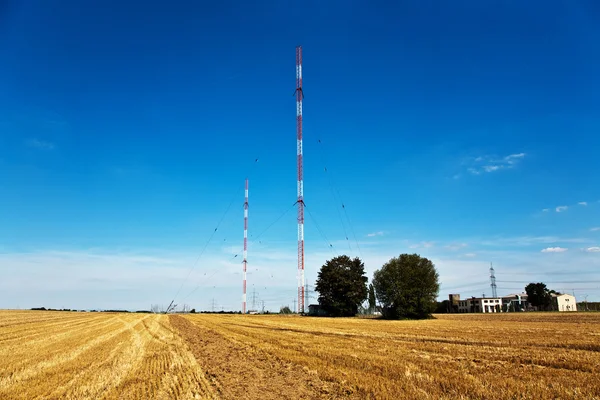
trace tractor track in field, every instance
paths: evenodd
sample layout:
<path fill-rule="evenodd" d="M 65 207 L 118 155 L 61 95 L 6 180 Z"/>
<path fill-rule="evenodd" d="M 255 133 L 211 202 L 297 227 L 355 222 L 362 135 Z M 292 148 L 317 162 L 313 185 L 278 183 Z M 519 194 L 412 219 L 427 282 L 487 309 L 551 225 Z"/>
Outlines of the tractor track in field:
<path fill-rule="evenodd" d="M 205 373 L 207 378 L 218 392 L 220 399 L 259 399 L 263 400 L 278 399 L 350 399 L 359 397 L 352 389 L 339 383 L 322 380 L 315 372 L 308 371 L 302 366 L 284 361 L 273 355 L 258 349 L 235 342 L 212 330 L 192 322 L 180 316 L 170 315 L 170 323 L 177 330 L 187 344 Z"/>

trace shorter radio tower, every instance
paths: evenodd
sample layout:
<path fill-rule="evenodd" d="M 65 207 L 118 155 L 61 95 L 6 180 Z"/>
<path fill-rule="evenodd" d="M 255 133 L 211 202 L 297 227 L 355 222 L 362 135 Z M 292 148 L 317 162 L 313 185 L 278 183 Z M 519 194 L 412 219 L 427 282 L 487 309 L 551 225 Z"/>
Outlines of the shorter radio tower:
<path fill-rule="evenodd" d="M 242 310 L 242 314 L 246 314 L 246 293 L 247 283 L 246 279 L 247 269 L 247 240 L 248 218 L 248 179 L 245 179 L 245 191 L 244 214 L 244 230 L 243 253 L 243 293 Z"/>
<path fill-rule="evenodd" d="M 493 298 L 497 298 L 497 288 L 496 284 L 495 271 L 493 267 L 492 263 L 490 263 L 490 276 L 491 282 L 492 296 Z"/>

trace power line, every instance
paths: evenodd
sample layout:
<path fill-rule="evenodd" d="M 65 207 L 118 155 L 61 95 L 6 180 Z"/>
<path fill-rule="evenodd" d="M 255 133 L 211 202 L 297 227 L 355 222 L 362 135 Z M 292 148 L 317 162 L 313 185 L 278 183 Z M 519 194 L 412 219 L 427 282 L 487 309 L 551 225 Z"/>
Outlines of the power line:
<path fill-rule="evenodd" d="M 252 240 L 256 241 L 260 239 L 266 232 L 278 222 L 291 210 L 295 207 L 295 202 L 292 206 L 287 209 L 272 222 L 261 232 L 257 235 L 258 236 Z M 243 251 L 243 250 L 234 255 L 232 258 L 235 258 L 239 256 Z"/>
<path fill-rule="evenodd" d="M 474 286 L 477 285 L 477 286 L 486 284 L 489 281 L 479 281 L 481 282 L 470 283 L 457 286 L 445 287 L 442 283 L 441 288 L 441 289 L 446 290 L 452 290 L 465 288 L 469 288 Z"/>
<path fill-rule="evenodd" d="M 183 287 L 183 286 L 188 279 L 192 272 L 195 268 L 197 263 L 204 253 L 218 230 L 218 229 L 226 215 L 229 211 L 235 200 L 235 197 L 229 204 L 225 212 L 220 219 L 216 227 L 205 244 L 202 250 L 192 266 L 189 271 L 186 277 L 182 282 L 172 301 L 167 309 L 167 313 L 168 312 Z"/>
<path fill-rule="evenodd" d="M 531 276 L 552 275 L 572 275 L 576 273 L 579 274 L 590 274 L 595 272 L 585 271 L 554 271 L 552 272 L 500 272 L 495 275 L 508 275 L 513 276 L 517 275 L 522 276 Z"/>
<path fill-rule="evenodd" d="M 310 211 L 311 210 L 307 207 L 306 206 L 306 210 L 318 231 L 321 235 L 332 252 L 335 258 L 336 254 L 337 255 L 334 249 L 334 247 L 332 243 L 327 239 L 327 237 L 323 231 Z"/>
<path fill-rule="evenodd" d="M 559 284 L 572 284 L 591 283 L 600 283 L 600 281 L 598 280 L 593 280 L 595 281 L 589 280 L 584 280 L 580 281 L 544 281 L 544 283 Z M 532 282 L 529 281 L 508 281 L 500 280 L 496 282 L 503 283 L 522 283 L 527 284 Z"/>
<path fill-rule="evenodd" d="M 186 277 L 182 282 L 167 310 L 169 312 L 181 290 L 195 268 L 198 262 L 202 256 L 205 252 L 208 246 L 214 237 L 233 204 L 236 200 L 240 190 L 239 187 L 236 192 L 219 221 L 217 225 L 213 231 L 208 239 L 199 255 L 196 259 L 189 271 Z M 253 167 L 258 163 L 259 159 L 257 157 L 252 164 Z M 245 185 L 240 188 L 245 189 Z M 253 172 L 253 168 L 250 168 L 252 170 L 249 172 Z"/>
<path fill-rule="evenodd" d="M 200 281 L 197 285 L 188 295 L 184 297 L 184 300 L 188 298 L 200 288 L 202 284 L 211 279 L 218 272 L 223 268 L 218 267 L 206 272 L 208 273 L 212 272 L 212 274 Z M 257 240 L 264 234 L 288 213 L 292 209 L 293 209 L 295 205 L 293 205 L 287 209 L 270 224 L 267 227 L 267 228 L 260 233 L 255 240 Z M 244 251 L 242 250 L 236 254 L 232 257 L 228 260 L 231 261 L 238 257 Z"/>
<path fill-rule="evenodd" d="M 323 154 L 325 152 L 321 149 L 322 145 L 320 138 L 318 141 L 319 146 L 319 150 L 321 157 L 322 162 L 324 165 L 324 170 L 327 177 L 331 192 L 335 202 L 338 202 L 334 194 L 337 193 L 338 198 L 351 231 L 357 247 L 360 256 L 363 257 L 357 237 L 354 230 L 353 225 L 350 219 L 342 197 L 340 192 L 336 186 L 333 181 L 332 174 L 327 168 Z M 348 243 L 349 248 L 352 252 L 349 242 L 348 236 L 338 208 L 336 206 L 344 232 L 345 237 Z"/>
<path fill-rule="evenodd" d="M 345 225 L 340 211 L 337 205 L 338 199 L 336 198 L 332 180 L 327 168 L 322 151 L 319 151 L 321 159 L 323 164 L 323 168 L 329 184 L 330 193 L 331 193 L 335 207 L 336 212 L 340 221 L 344 234 L 346 240 L 350 251 L 352 251 L 348 237 Z M 319 138 L 318 143 L 321 144 L 321 140 Z"/>

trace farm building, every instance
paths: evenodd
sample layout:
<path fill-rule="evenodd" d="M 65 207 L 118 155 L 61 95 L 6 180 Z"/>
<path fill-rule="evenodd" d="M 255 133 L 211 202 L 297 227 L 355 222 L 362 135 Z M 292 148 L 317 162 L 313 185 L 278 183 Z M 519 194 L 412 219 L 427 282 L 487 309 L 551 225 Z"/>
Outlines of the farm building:
<path fill-rule="evenodd" d="M 565 294 L 554 294 L 553 292 L 552 297 L 553 305 L 553 309 L 561 312 L 566 311 L 577 311 L 576 299 L 573 295 Z"/>
<path fill-rule="evenodd" d="M 473 297 L 465 300 L 460 300 L 458 307 L 459 313 L 489 313 L 502 312 L 502 299 L 498 298 L 488 298 L 480 297 L 482 298 Z"/>
<path fill-rule="evenodd" d="M 511 312 L 516 311 L 523 311 L 529 309 L 529 304 L 527 300 L 529 296 L 525 293 L 520 293 L 516 294 L 510 294 L 502 297 L 503 311 Z"/>

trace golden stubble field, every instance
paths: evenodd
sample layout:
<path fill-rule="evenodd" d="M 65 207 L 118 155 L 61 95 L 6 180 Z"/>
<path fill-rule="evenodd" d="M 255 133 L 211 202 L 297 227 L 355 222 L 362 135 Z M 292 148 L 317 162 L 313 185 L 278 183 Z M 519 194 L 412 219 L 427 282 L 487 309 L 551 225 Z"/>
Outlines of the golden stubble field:
<path fill-rule="evenodd" d="M 529 313 L 485 315 L 438 315 L 434 321 L 393 321 L 270 316 L 217 315 L 168 315 L 8 311 L 0 311 L 0 399 L 70 398 L 103 399 L 191 399 L 195 398 L 254 399 L 368 398 L 375 399 L 600 399 L 600 314 Z"/>

